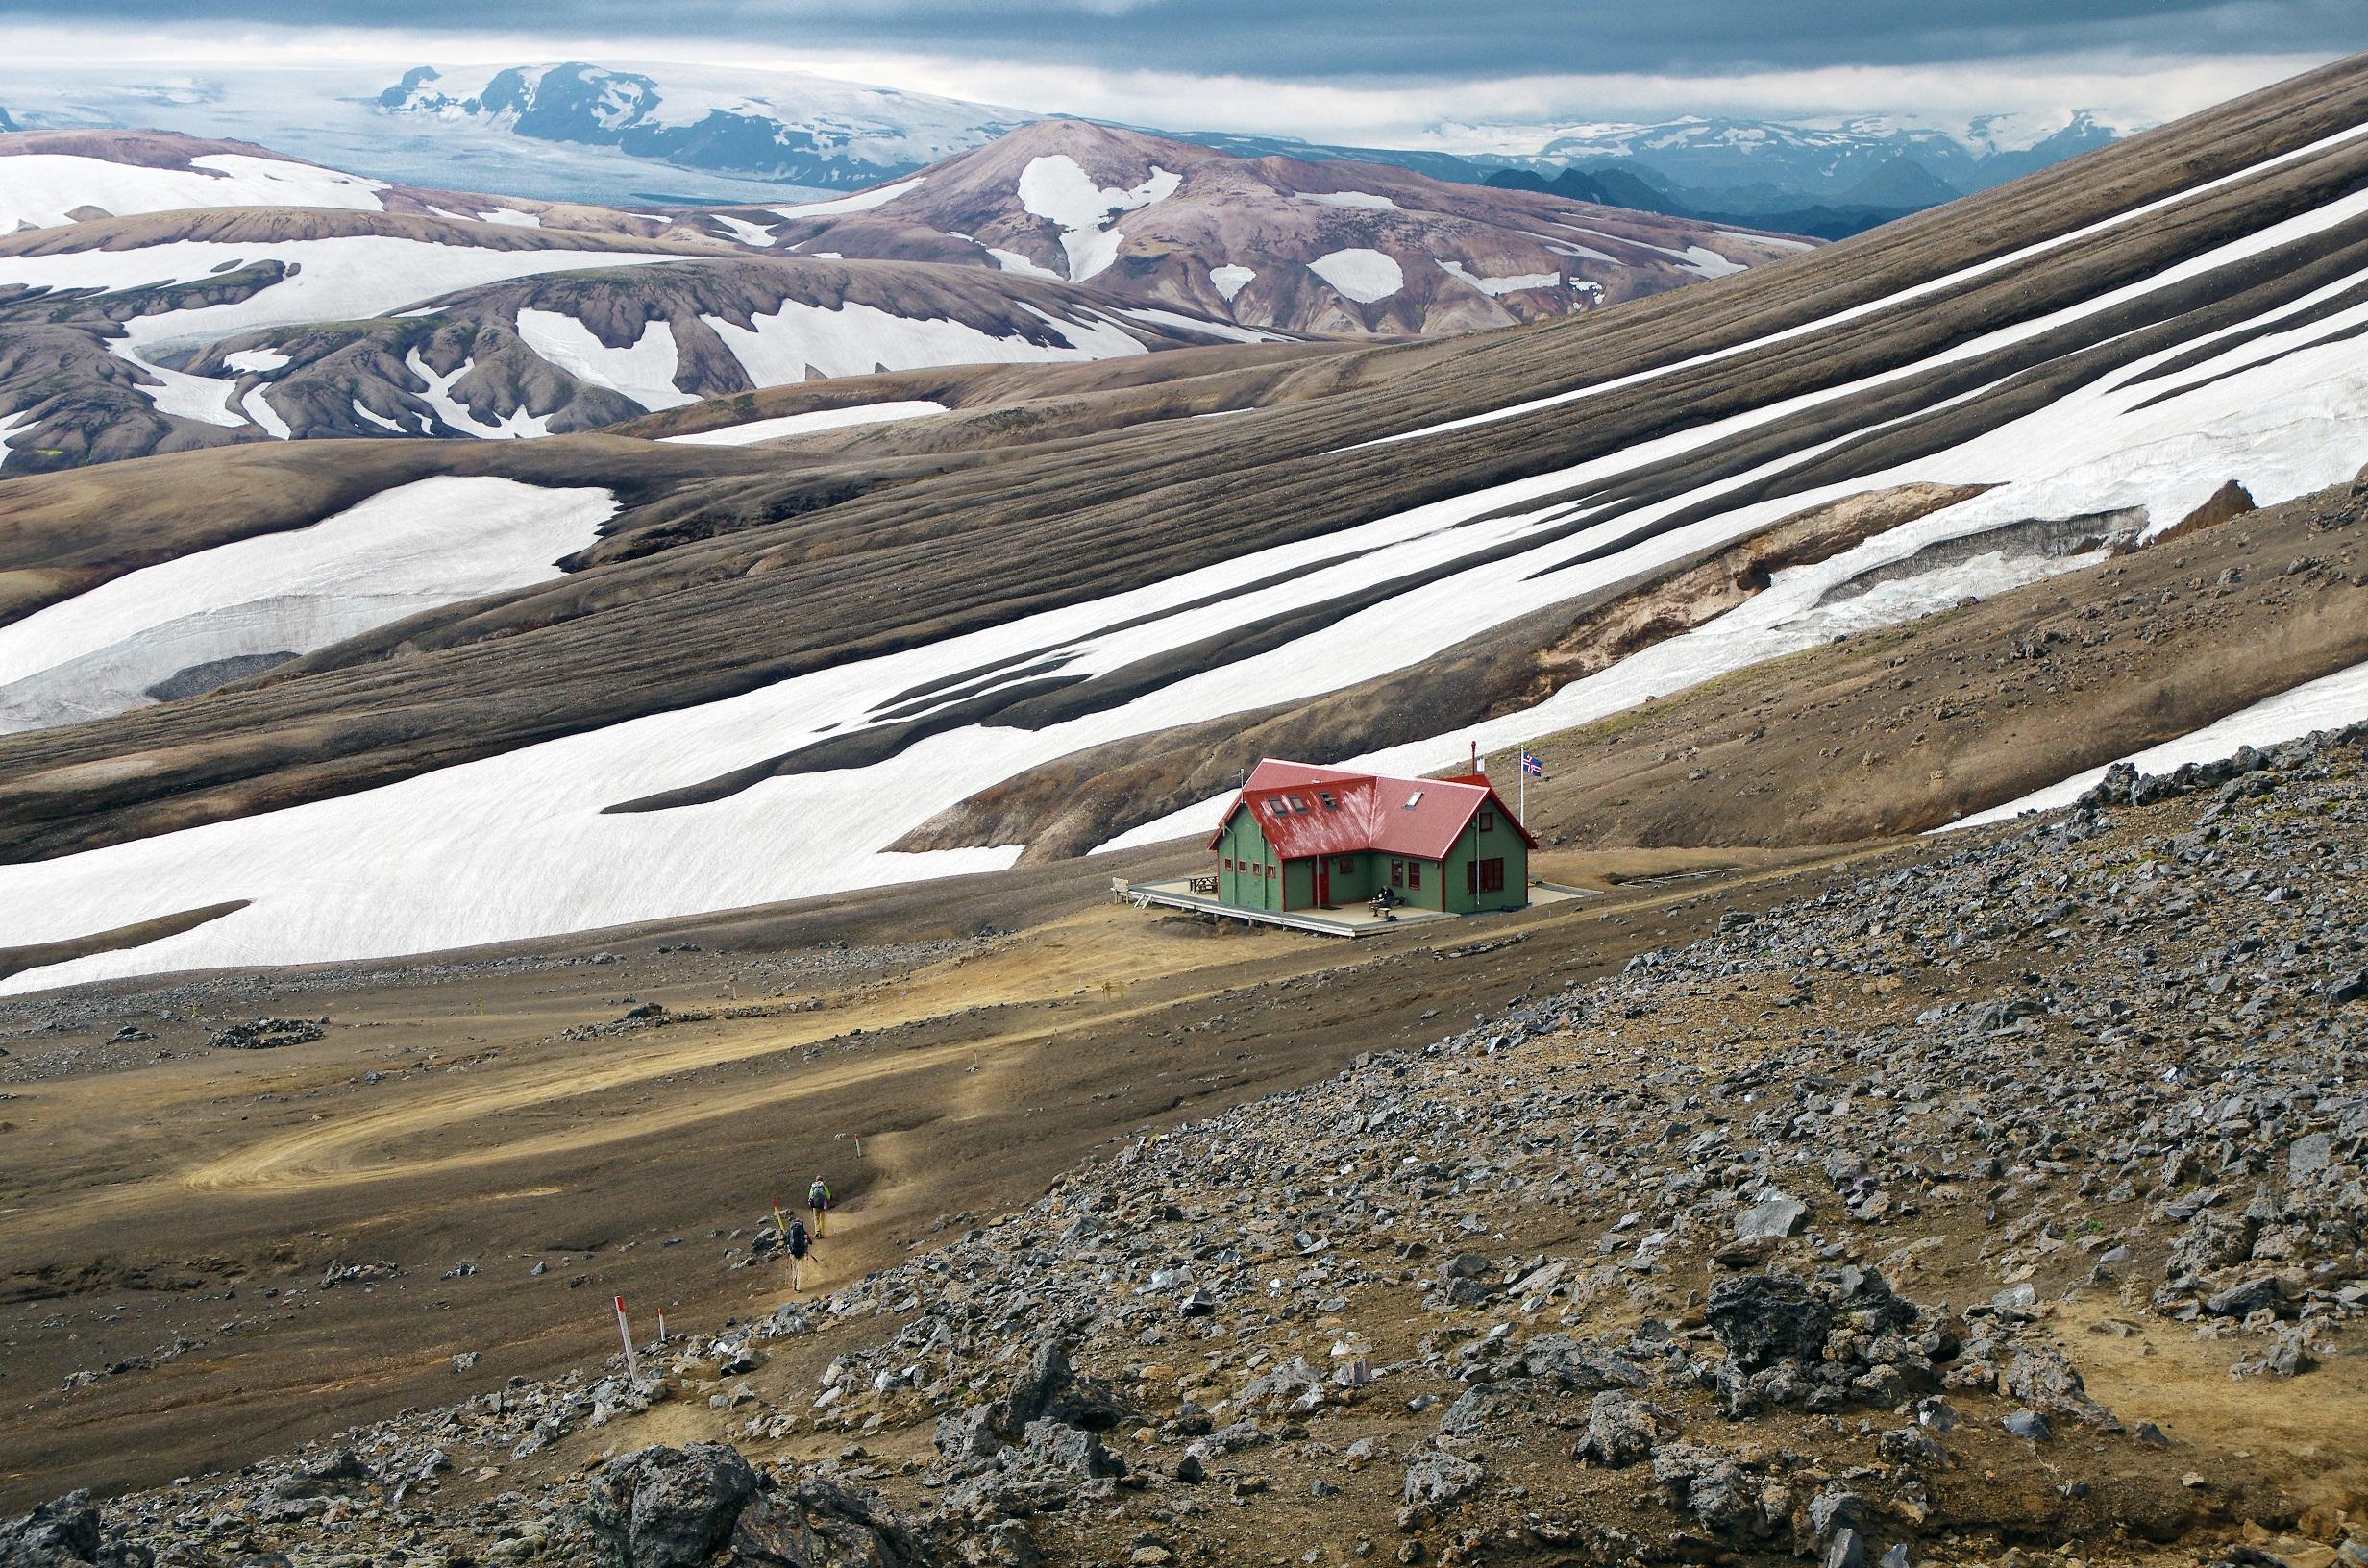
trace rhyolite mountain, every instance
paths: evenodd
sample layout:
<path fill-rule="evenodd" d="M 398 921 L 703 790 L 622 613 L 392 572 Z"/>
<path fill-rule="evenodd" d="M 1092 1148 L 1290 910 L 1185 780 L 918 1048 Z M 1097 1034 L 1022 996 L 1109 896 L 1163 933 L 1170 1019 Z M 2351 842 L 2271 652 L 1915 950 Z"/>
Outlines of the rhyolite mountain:
<path fill-rule="evenodd" d="M 1236 155 L 1187 142 L 1072 119 L 1029 124 L 986 146 L 867 193 L 801 208 L 733 209 L 732 228 L 752 244 L 792 253 L 929 260 L 1089 283 L 1154 305 L 1228 317 L 1248 326 L 1322 333 L 1444 333 L 1567 313 L 1723 275 L 1807 250 L 1804 240 L 1524 192 L 1458 184 L 1385 164 Z"/>

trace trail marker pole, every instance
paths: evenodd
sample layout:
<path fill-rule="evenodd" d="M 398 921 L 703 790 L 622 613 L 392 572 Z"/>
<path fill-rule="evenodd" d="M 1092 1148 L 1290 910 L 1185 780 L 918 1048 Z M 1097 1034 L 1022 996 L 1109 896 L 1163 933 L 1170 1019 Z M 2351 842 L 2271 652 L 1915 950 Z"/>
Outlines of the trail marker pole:
<path fill-rule="evenodd" d="M 637 1355 L 630 1335 L 627 1313 L 620 1294 L 613 1298 L 616 1316 L 631 1381 L 638 1386 L 642 1380 L 638 1369 Z"/>
<path fill-rule="evenodd" d="M 668 1338 L 664 1312 L 661 1309 L 657 1315 L 657 1338 L 659 1343 L 664 1343 Z"/>

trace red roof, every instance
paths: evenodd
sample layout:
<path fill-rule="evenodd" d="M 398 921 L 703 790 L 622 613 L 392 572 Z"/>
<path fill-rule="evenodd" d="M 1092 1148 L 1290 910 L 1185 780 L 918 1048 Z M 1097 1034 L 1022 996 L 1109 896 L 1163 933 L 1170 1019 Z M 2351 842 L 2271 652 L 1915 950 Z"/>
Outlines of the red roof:
<path fill-rule="evenodd" d="M 1436 861 L 1443 858 L 1482 806 L 1492 803 L 1533 849 L 1538 844 L 1481 775 L 1451 779 L 1405 779 L 1270 759 L 1260 761 L 1221 821 L 1226 824 L 1244 807 L 1252 811 L 1269 844 L 1283 860 L 1342 855 L 1368 850 Z M 1222 828 L 1208 845 L 1215 848 Z"/>

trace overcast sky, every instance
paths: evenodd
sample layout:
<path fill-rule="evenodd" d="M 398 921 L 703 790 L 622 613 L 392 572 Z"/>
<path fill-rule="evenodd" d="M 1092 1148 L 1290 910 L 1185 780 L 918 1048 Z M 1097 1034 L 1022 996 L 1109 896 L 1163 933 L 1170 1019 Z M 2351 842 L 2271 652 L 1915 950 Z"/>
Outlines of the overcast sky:
<path fill-rule="evenodd" d="M 382 60 L 389 63 L 581 58 L 798 66 L 1036 110 L 1093 114 L 1185 129 L 1256 129 L 1344 139 L 1424 140 L 1438 125 L 1734 112 L 1797 117 L 1860 111 L 1948 115 L 2095 107 L 2125 120 L 2161 121 L 2368 45 L 2368 5 L 2359 0 L 1982 0 L 1977 5 L 1903 0 L 77 0 L 68 8 L 0 1 L 0 40 L 20 69 L 43 58 L 185 63 Z"/>

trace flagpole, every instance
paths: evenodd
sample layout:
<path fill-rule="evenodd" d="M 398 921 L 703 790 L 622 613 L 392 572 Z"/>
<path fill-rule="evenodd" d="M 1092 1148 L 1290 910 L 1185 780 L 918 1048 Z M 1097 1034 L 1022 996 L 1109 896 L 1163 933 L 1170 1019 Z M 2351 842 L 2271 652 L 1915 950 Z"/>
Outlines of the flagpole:
<path fill-rule="evenodd" d="M 1526 824 L 1526 780 L 1529 774 L 1526 740 L 1520 742 L 1517 749 L 1518 777 L 1517 817 L 1525 828 Z"/>

